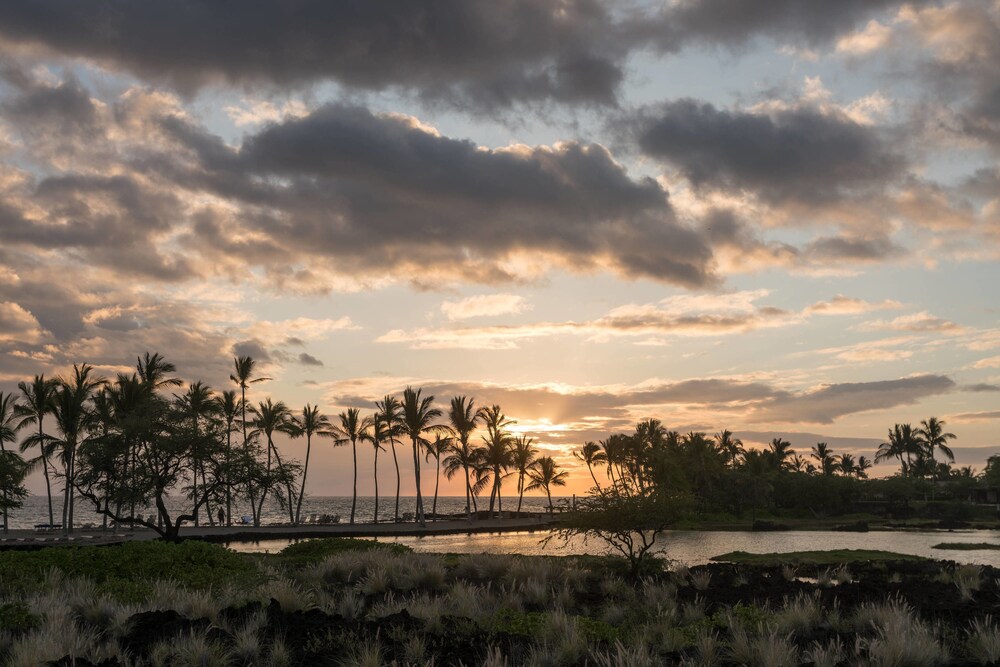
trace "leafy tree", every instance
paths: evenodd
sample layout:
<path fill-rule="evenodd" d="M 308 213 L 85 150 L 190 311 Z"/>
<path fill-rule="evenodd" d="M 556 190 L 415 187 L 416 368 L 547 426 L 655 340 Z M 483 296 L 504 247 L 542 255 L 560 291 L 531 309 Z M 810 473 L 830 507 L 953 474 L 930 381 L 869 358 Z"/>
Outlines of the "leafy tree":
<path fill-rule="evenodd" d="M 281 401 L 275 402 L 269 397 L 251 408 L 255 432 L 263 434 L 266 439 L 266 465 L 261 483 L 258 487 L 260 493 L 255 513 L 255 525 L 259 525 L 260 518 L 266 497 L 272 489 L 284 487 L 285 496 L 277 495 L 280 504 L 288 509 L 290 522 L 294 523 L 295 494 L 293 487 L 296 477 L 297 465 L 292 462 L 283 462 L 279 451 L 274 443 L 273 438 L 276 433 L 294 434 L 295 430 L 291 412 L 285 403 Z"/>
<path fill-rule="evenodd" d="M 208 421 L 215 417 L 219 411 L 219 405 L 215 400 L 210 387 L 201 381 L 197 381 L 189 385 L 187 392 L 182 395 L 175 395 L 176 404 L 181 414 L 189 420 L 196 440 L 199 436 L 203 422 Z M 192 499 L 196 499 L 198 494 L 199 473 L 204 479 L 204 471 L 200 468 L 206 454 L 196 451 L 192 451 Z M 200 515 L 197 507 L 194 512 L 194 526 L 200 526 Z M 210 505 L 206 505 L 210 525 L 215 525 Z"/>
<path fill-rule="evenodd" d="M 50 442 L 56 446 L 62 459 L 64 484 L 63 515 L 63 531 L 65 535 L 73 533 L 74 505 L 74 495 L 72 491 L 75 481 L 77 448 L 89 440 L 88 430 L 94 421 L 94 415 L 88 404 L 94 391 L 106 381 L 102 378 L 92 376 L 93 368 L 87 364 L 73 365 L 73 377 L 67 380 L 60 379 L 53 403 L 53 411 L 57 427 L 61 434 L 62 438 L 52 438 Z"/>
<path fill-rule="evenodd" d="M 15 396 L 9 393 L 0 392 L 0 508 L 3 514 L 3 532 L 7 534 L 9 526 L 9 510 L 20 506 L 19 500 L 23 495 L 23 481 L 26 470 L 25 464 L 17 453 L 7 450 L 6 445 L 16 443 L 18 432 L 24 423 Z"/>

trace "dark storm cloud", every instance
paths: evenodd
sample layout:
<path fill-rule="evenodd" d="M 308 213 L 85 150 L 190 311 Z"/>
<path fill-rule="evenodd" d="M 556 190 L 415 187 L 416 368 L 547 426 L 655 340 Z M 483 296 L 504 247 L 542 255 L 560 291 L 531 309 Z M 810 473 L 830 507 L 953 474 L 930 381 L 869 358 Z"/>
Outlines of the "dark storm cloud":
<path fill-rule="evenodd" d="M 517 280 L 502 264 L 518 254 L 548 254 L 566 267 L 580 270 L 609 269 L 629 277 L 646 277 L 689 286 L 712 284 L 711 251 L 704 236 L 676 221 L 666 193 L 652 178 L 633 180 L 602 145 L 573 142 L 544 146 L 485 149 L 469 141 L 446 138 L 406 117 L 374 114 L 363 108 L 330 105 L 304 118 L 272 125 L 246 138 L 239 150 L 231 150 L 199 128 L 174 120 L 166 125 L 178 142 L 199 157 L 198 171 L 170 171 L 188 187 L 202 187 L 255 208 L 242 222 L 277 246 L 265 254 L 272 258 L 286 253 L 336 256 L 340 271 L 361 273 L 401 266 L 461 273 L 483 283 Z M 213 245 L 231 255 L 239 251 L 239 239 L 225 237 L 223 222 L 206 216 L 195 226 L 193 243 Z"/>
<path fill-rule="evenodd" d="M 782 109 L 768 114 L 724 110 L 690 99 L 682 99 L 645 111 L 628 123 L 643 153 L 677 167 L 695 187 L 725 190 L 746 190 L 756 193 L 770 203 L 780 204 L 792 201 L 821 204 L 836 200 L 849 193 L 869 191 L 897 178 L 903 174 L 904 160 L 887 146 L 874 128 L 860 124 L 844 115 L 803 107 Z"/>
<path fill-rule="evenodd" d="M 278 0 L 157 2 L 43 0 L 0 2 L 0 34 L 11 43 L 44 46 L 67 55 L 92 59 L 150 80 L 169 83 L 186 92 L 214 82 L 244 84 L 261 82 L 281 87 L 331 79 L 352 87 L 375 89 L 398 86 L 436 97 L 461 97 L 493 106 L 520 100 L 611 101 L 621 78 L 622 50 L 607 40 L 611 21 L 602 3 L 592 0 L 551 3 L 528 0 L 433 0 L 429 2 L 348 0 L 341 2 L 306 0 L 289 4 Z"/>
<path fill-rule="evenodd" d="M 850 30 L 874 15 L 901 6 L 899 0 L 714 0 L 691 0 L 684 2 L 666 3 L 666 7 L 657 14 L 636 16 L 625 22 L 626 31 L 634 40 L 647 42 L 663 51 L 675 51 L 690 43 L 709 43 L 731 48 L 741 47 L 757 36 L 768 36 L 780 41 L 809 46 L 821 45 Z M 929 4 L 921 0 L 916 0 L 912 5 Z"/>
<path fill-rule="evenodd" d="M 871 382 L 834 384 L 800 394 L 788 394 L 764 405 L 755 411 L 755 421 L 828 424 L 843 416 L 865 411 L 887 409 L 903 405 L 911 405 L 924 398 L 948 392 L 955 387 L 955 383 L 946 376 L 929 374 L 900 379 Z"/>
<path fill-rule="evenodd" d="M 501 108 L 520 101 L 549 100 L 572 103 L 613 103 L 629 53 L 649 47 L 673 53 L 690 44 L 720 44 L 736 49 L 760 34 L 791 43 L 819 44 L 853 28 L 873 14 L 899 5 L 898 0 L 771 0 L 756 2 L 725 0 L 673 3 L 659 11 L 631 4 L 580 0 L 545 2 L 537 0 L 391 0 L 375 3 L 364 0 L 281 2 L 277 0 L 224 1 L 190 0 L 182 3 L 51 0 L 10 0 L 0 4 L 0 37 L 16 45 L 45 48 L 72 57 L 86 58 L 186 92 L 217 82 L 242 85 L 263 84 L 277 89 L 331 79 L 350 87 L 373 90 L 397 87 L 431 98 L 472 103 L 481 108 Z"/>

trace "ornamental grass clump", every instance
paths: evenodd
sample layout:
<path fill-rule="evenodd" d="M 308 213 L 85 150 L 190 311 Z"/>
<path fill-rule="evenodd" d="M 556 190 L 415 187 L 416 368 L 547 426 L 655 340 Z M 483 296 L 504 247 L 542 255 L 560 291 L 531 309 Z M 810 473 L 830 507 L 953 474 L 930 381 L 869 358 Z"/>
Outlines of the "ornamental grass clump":
<path fill-rule="evenodd" d="M 994 624 L 991 616 L 987 615 L 983 618 L 974 620 L 967 631 L 965 646 L 965 651 L 970 659 L 979 664 L 995 664 L 1000 663 L 1000 629 Z"/>

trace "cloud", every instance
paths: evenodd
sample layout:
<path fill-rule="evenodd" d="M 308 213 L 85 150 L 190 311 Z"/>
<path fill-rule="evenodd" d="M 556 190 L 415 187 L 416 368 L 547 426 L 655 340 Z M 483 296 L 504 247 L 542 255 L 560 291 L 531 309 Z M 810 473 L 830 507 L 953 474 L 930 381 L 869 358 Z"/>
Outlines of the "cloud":
<path fill-rule="evenodd" d="M 852 56 L 859 56 L 866 55 L 884 48 L 889 42 L 892 35 L 892 28 L 872 18 L 863 29 L 840 37 L 836 43 L 836 52 Z"/>
<path fill-rule="evenodd" d="M 983 412 L 977 412 L 963 413 L 949 416 L 948 420 L 953 422 L 970 423 L 991 421 L 1000 419 L 1000 411 L 987 411 Z"/>
<path fill-rule="evenodd" d="M 1000 368 L 1000 356 L 995 356 L 993 357 L 983 358 L 974 363 L 972 367 L 976 369 L 985 369 Z"/>
<path fill-rule="evenodd" d="M 722 190 L 747 190 L 770 204 L 801 202 L 814 205 L 832 202 L 850 195 L 874 191 L 901 177 L 906 161 L 883 139 L 875 128 L 860 123 L 843 112 L 817 108 L 815 104 L 784 105 L 760 112 L 718 109 L 714 105 L 690 99 L 682 99 L 645 110 L 629 122 L 643 154 L 661 160 L 678 169 L 696 188 Z"/>
<path fill-rule="evenodd" d="M 304 341 L 322 340 L 332 333 L 346 330 L 357 329 L 350 317 L 344 316 L 336 319 L 326 318 L 319 319 L 302 317 L 279 321 L 270 321 L 264 320 L 256 321 L 243 329 L 244 333 L 258 339 L 276 342 L 280 340 L 285 340 L 286 344 L 300 344 Z"/>
<path fill-rule="evenodd" d="M 310 366 L 316 366 L 321 367 L 325 364 L 319 359 L 307 353 L 303 352 L 298 355 L 298 362 L 303 365 Z"/>
<path fill-rule="evenodd" d="M 979 383 L 960 387 L 961 390 L 975 393 L 987 393 L 1000 392 L 1000 385 L 984 383 Z"/>
<path fill-rule="evenodd" d="M 0 342 L 21 341 L 29 343 L 35 343 L 42 339 L 45 333 L 34 315 L 17 303 L 6 301 L 0 301 Z"/>
<path fill-rule="evenodd" d="M 486 106 L 500 106 L 523 100 L 547 99 L 604 103 L 611 101 L 622 78 L 623 49 L 607 40 L 612 21 L 601 4 L 590 0 L 570 0 L 555 5 L 524 0 L 442 0 L 425 4 L 394 0 L 376 5 L 360 0 L 332 3 L 312 0 L 296 3 L 293 10 L 279 0 L 265 0 L 238 7 L 199 0 L 168 8 L 155 3 L 125 4 L 104 0 L 86 6 L 61 0 L 30 2 L 17 0 L 0 5 L 0 36 L 9 43 L 26 47 L 43 47 L 69 56 L 82 58 L 190 93 L 203 86 L 217 84 L 286 88 L 332 79 L 346 87 L 373 90 L 399 88 L 437 99 L 457 99 Z"/>
<path fill-rule="evenodd" d="M 458 301 L 446 301 L 441 304 L 441 310 L 449 320 L 457 320 L 481 317 L 518 314 L 523 312 L 531 307 L 524 297 L 512 294 L 490 294 L 488 295 L 477 295 L 465 298 Z"/>
<path fill-rule="evenodd" d="M 947 376 L 927 374 L 902 379 L 871 382 L 830 384 L 799 394 L 779 398 L 756 410 L 752 419 L 769 422 L 812 423 L 829 424 L 844 416 L 867 411 L 888 409 L 904 405 L 912 405 L 924 398 L 948 392 L 955 387 L 955 383 Z"/>
<path fill-rule="evenodd" d="M 826 348 L 818 350 L 819 354 L 833 355 L 842 360 L 852 362 L 888 362 L 911 358 L 914 353 L 911 349 L 899 349 L 915 341 L 913 336 L 903 336 L 873 341 L 860 342 L 845 346 Z"/>
<path fill-rule="evenodd" d="M 965 328 L 953 322 L 935 316 L 926 311 L 900 316 L 889 321 L 879 320 L 865 323 L 859 326 L 858 330 L 869 331 L 877 331 L 881 330 L 913 332 L 918 333 L 946 333 L 955 334 L 962 333 Z"/>
<path fill-rule="evenodd" d="M 898 309 L 903 306 L 900 302 L 889 299 L 878 302 L 871 302 L 838 294 L 829 300 L 817 302 L 807 308 L 805 312 L 826 315 L 847 315 L 860 314 L 879 310 Z"/>

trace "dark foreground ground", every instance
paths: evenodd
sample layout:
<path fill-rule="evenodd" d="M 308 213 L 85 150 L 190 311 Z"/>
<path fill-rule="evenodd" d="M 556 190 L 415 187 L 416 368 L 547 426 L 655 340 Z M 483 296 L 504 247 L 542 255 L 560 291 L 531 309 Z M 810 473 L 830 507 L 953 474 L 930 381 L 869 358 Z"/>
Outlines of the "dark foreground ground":
<path fill-rule="evenodd" d="M 1000 606 L 1000 570 L 935 561 L 909 560 L 797 566 L 723 563 L 650 572 L 639 581 L 631 581 L 615 559 L 418 554 L 401 548 L 354 540 L 320 540 L 297 544 L 274 556 L 242 556 L 209 544 L 137 544 L 99 549 L 52 549 L 45 552 L 0 554 L 0 650 L 6 664 L 117 665 L 680 665 L 876 665 L 995 664 L 1000 657 L 1000 631 L 994 621 Z M 17 567 L 24 575 L 17 584 L 6 576 Z M 153 569 L 163 573 L 157 582 L 145 576 Z"/>

